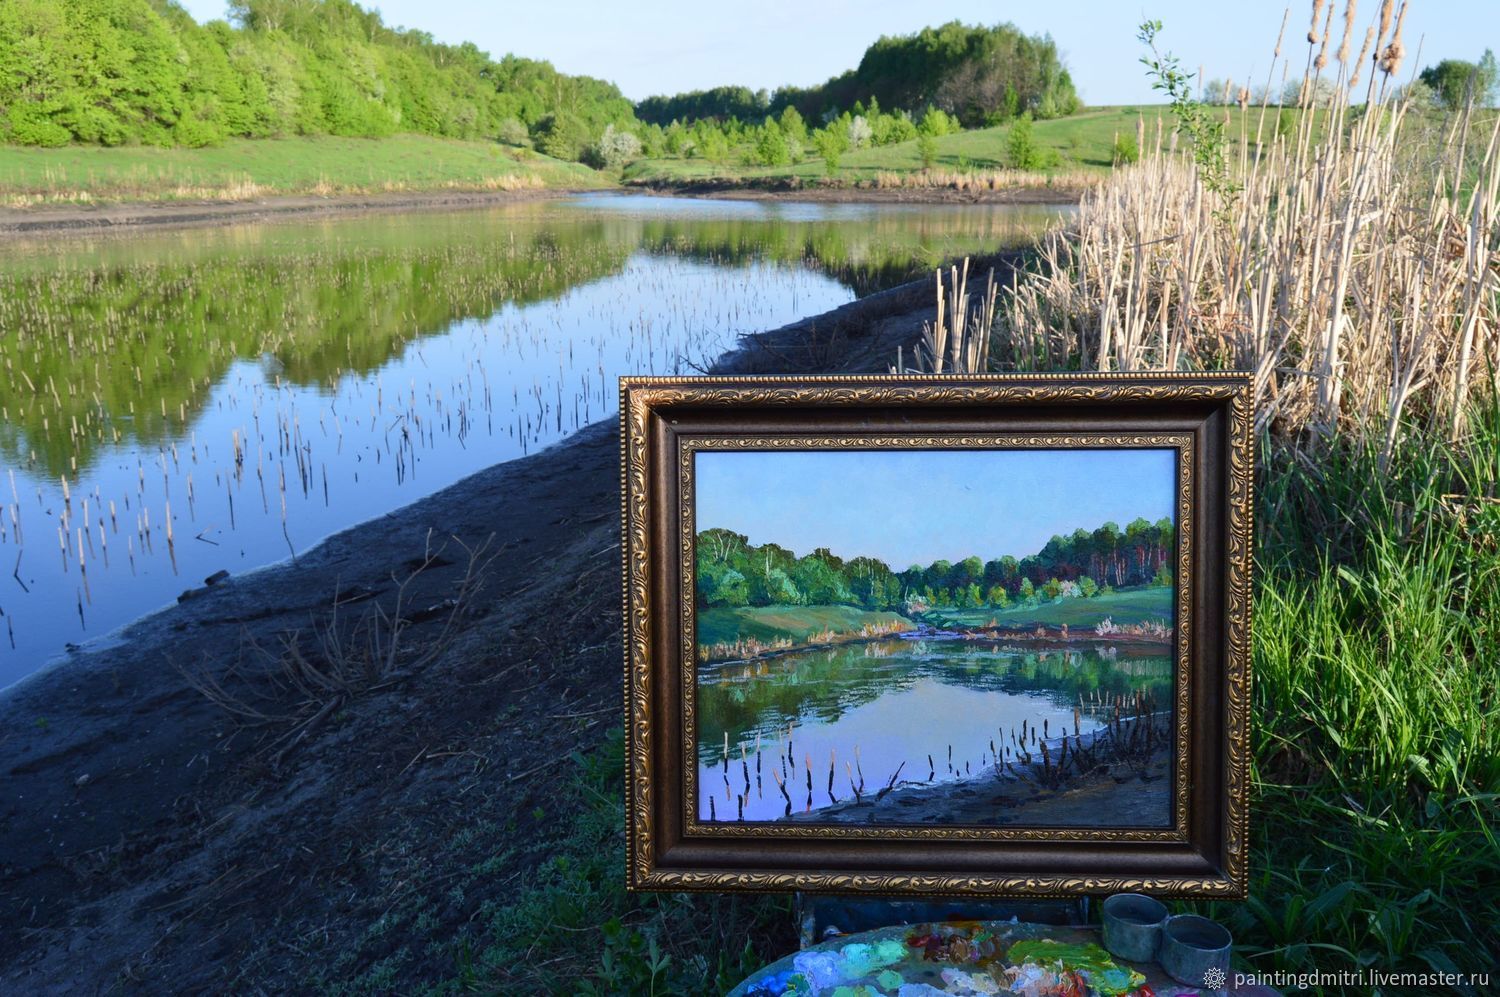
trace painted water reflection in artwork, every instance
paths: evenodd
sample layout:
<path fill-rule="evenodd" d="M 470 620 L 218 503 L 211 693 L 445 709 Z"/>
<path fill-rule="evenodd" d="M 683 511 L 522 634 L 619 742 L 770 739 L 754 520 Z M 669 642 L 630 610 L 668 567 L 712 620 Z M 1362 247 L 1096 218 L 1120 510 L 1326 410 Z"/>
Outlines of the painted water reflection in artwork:
<path fill-rule="evenodd" d="M 1075 827 L 1166 827 L 1171 821 L 1176 452 L 1170 449 L 703 452 L 695 457 L 698 815 L 700 821 Z"/>

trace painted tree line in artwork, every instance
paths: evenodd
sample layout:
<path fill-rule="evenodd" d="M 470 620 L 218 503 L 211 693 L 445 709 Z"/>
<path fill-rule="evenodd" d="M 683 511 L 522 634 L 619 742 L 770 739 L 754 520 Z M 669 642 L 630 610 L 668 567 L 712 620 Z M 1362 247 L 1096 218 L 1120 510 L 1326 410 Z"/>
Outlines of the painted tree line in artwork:
<path fill-rule="evenodd" d="M 745 535 L 717 527 L 699 533 L 696 549 L 697 598 L 700 607 L 787 605 L 852 605 L 872 609 L 910 609 L 916 606 L 972 608 L 1038 604 L 1060 598 L 1087 597 L 1119 587 L 1171 584 L 1175 528 L 1169 517 L 1153 523 L 1140 517 L 1121 528 L 1114 522 L 1053 537 L 1039 552 L 1018 559 L 1009 555 L 985 561 L 975 555 L 956 562 L 941 560 L 896 571 L 880 559 L 862 556 L 846 560 L 821 547 L 802 557 L 775 543 L 752 545 Z"/>

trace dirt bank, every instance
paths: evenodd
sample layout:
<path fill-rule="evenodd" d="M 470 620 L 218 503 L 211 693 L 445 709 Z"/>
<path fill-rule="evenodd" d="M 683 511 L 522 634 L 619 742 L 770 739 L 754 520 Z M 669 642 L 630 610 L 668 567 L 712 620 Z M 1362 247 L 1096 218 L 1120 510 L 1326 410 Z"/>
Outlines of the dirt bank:
<path fill-rule="evenodd" d="M 511 191 L 448 191 L 337 195 L 292 195 L 241 201 L 194 200 L 188 201 L 111 203 L 0 209 L 0 234 L 43 236 L 85 231 L 196 227 L 287 219 L 478 208 L 520 201 L 565 197 L 611 190 L 662 195 L 742 200 L 787 200 L 835 203 L 1073 204 L 1078 200 L 1081 190 L 1061 187 L 1035 187 L 963 192 L 952 188 L 878 188 L 871 186 L 808 186 L 777 183 L 708 181 L 678 184 L 632 183 L 620 188 L 570 189 L 527 189 Z"/>
<path fill-rule="evenodd" d="M 1150 752 L 1140 751 L 1124 757 L 1105 753 L 1091 768 L 1049 781 L 1038 749 L 1032 748 L 1032 764 L 1008 761 L 1003 769 L 991 766 L 969 778 L 940 782 L 901 782 L 885 793 L 872 786 L 862 799 L 849 799 L 789 818 L 798 822 L 833 823 L 856 822 L 862 824 L 1084 826 L 1152 827 L 1168 824 L 1171 802 L 1170 747 L 1164 742 Z M 1068 741 L 1088 748 L 1107 728 Z M 1061 739 L 1048 740 L 1052 764 L 1060 758 Z M 1162 721 L 1156 733 L 1165 735 Z"/>
<path fill-rule="evenodd" d="M 607 420 L 541 453 L 496 466 L 415 504 L 337 535 L 297 561 L 232 580 L 128 628 L 119 647 L 80 653 L 0 697 L 0 993 L 305 992 L 322 979 L 345 979 L 391 962 L 394 988 L 455 973 L 452 945 L 486 904 L 503 903 L 516 880 L 546 857 L 546 839 L 568 815 L 554 812 L 571 752 L 590 750 L 620 718 L 618 447 L 615 423 Z M 923 279 L 742 342 L 715 373 L 884 372 L 899 344 L 910 348 L 931 308 L 931 285 Z M 442 557 L 408 583 L 400 614 L 412 620 L 390 671 L 338 695 L 300 681 L 278 661 L 290 634 L 301 633 L 301 654 L 318 663 L 314 632 L 327 628 L 337 592 L 341 640 L 350 647 L 349 626 L 375 608 L 395 616 L 399 580 L 449 536 Z M 495 555 L 479 589 L 461 604 L 446 648 L 431 661 L 420 660 L 448 623 L 446 604 L 466 571 L 460 541 L 476 548 L 488 539 Z M 234 715 L 200 692 L 183 672 L 260 715 Z M 411 924 L 419 923 L 445 946 L 415 941 Z"/>
<path fill-rule="evenodd" d="M 48 235 L 83 230 L 150 228 L 177 228 L 275 220 L 486 207 L 519 201 L 565 197 L 594 191 L 554 189 L 527 189 L 511 191 L 447 191 L 333 196 L 295 195 L 240 201 L 209 200 L 54 206 L 31 208 L 0 208 L 0 234 Z"/>
<path fill-rule="evenodd" d="M 838 184 L 808 183 L 780 178 L 760 179 L 750 178 L 743 180 L 724 180 L 716 179 L 674 182 L 656 180 L 628 182 L 626 188 L 661 195 L 743 200 L 775 200 L 832 203 L 991 204 L 1065 205 L 1077 203 L 1083 192 L 1082 187 L 1044 186 L 962 190 L 950 187 L 878 187 L 871 184 Z"/>

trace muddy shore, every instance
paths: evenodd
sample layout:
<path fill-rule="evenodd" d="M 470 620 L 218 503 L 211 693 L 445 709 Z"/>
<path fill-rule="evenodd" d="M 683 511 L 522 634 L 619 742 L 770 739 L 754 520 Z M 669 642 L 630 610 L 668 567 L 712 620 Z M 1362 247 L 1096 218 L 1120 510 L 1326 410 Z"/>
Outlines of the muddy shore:
<path fill-rule="evenodd" d="M 338 534 L 295 561 L 229 580 L 125 629 L 118 647 L 81 651 L 0 696 L 0 993 L 299 992 L 364 972 L 403 951 L 402 978 L 438 980 L 454 972 L 452 951 L 409 943 L 406 932 L 377 929 L 419 908 L 433 938 L 454 942 L 487 903 L 503 902 L 516 880 L 542 860 L 562 814 L 552 814 L 571 753 L 595 748 L 621 715 L 618 432 L 612 418 L 530 457 L 499 464 L 403 509 Z M 899 344 L 909 351 L 931 309 L 931 284 L 925 278 L 743 341 L 713 372 L 779 374 L 885 372 Z M 398 594 L 410 625 L 392 673 L 329 704 L 289 689 L 279 658 L 294 633 L 304 646 L 330 622 L 336 597 L 344 628 L 375 608 L 395 615 Z M 467 570 L 463 547 L 485 545 L 497 555 L 454 617 L 441 654 L 421 660 L 450 623 L 445 607 Z M 261 714 L 237 717 L 203 693 L 203 687 Z M 443 555 L 400 589 L 427 550 Z"/>
<path fill-rule="evenodd" d="M 714 179 L 676 182 L 644 181 L 626 183 L 626 189 L 659 195 L 759 201 L 796 201 L 820 203 L 999 204 L 1038 205 L 1076 205 L 1084 189 L 1067 186 L 1041 186 L 962 190 L 952 187 L 910 187 L 789 182 L 778 178 L 761 181 L 753 179 L 743 181 Z"/>
<path fill-rule="evenodd" d="M 592 189 L 524 189 L 512 191 L 444 191 L 321 196 L 315 195 L 272 196 L 242 201 L 199 200 L 107 203 L 26 208 L 0 208 L 0 234 L 39 236 L 84 231 L 185 228 L 278 220 L 299 220 L 393 213 L 469 209 L 517 202 L 560 198 L 598 192 Z"/>
<path fill-rule="evenodd" d="M 40 237 L 80 232 L 198 227 L 243 223 L 478 208 L 515 202 L 562 198 L 593 193 L 629 193 L 755 201 L 802 201 L 822 203 L 1009 204 L 1055 205 L 1076 203 L 1082 191 L 1060 186 L 960 192 L 951 188 L 895 188 L 736 184 L 716 181 L 677 184 L 629 184 L 619 187 L 572 189 L 526 189 L 511 191 L 445 191 L 334 195 L 285 195 L 242 201 L 201 200 L 109 203 L 0 209 L 0 234 Z"/>
<path fill-rule="evenodd" d="M 1008 759 L 1003 767 L 990 766 L 968 778 L 939 782 L 899 780 L 889 791 L 871 785 L 860 800 L 850 798 L 788 819 L 801 823 L 831 823 L 1006 826 L 1011 825 L 1076 827 L 1101 826 L 1149 827 L 1169 825 L 1171 798 L 1171 750 L 1159 719 L 1156 733 L 1164 738 L 1153 750 L 1122 758 L 1107 754 L 1088 770 L 1050 782 L 1038 748 L 1032 747 L 1030 764 Z M 1107 727 L 1068 740 L 1070 745 L 1082 744 L 1086 751 L 1098 741 L 1107 740 Z M 1052 764 L 1061 758 L 1062 738 L 1047 739 Z"/>

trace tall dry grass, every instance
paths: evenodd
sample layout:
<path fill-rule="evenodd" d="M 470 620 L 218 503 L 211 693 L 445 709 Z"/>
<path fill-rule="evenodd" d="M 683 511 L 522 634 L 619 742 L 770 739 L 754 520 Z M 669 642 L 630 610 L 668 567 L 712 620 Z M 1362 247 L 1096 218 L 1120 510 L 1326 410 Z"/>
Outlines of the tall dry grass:
<path fill-rule="evenodd" d="M 1006 191 L 1025 188 L 1050 188 L 1072 191 L 1082 190 L 1097 184 L 1101 178 L 1098 173 L 1080 169 L 1055 170 L 1048 172 L 1032 170 L 1006 169 L 957 170 L 934 168 L 914 172 L 878 171 L 874 177 L 874 187 L 882 189 L 904 188 L 923 189 L 950 189 L 963 192 Z"/>
<path fill-rule="evenodd" d="M 1354 60 L 1345 40 L 1330 66 L 1325 31 L 1309 43 L 1303 92 L 1318 95 L 1325 66 L 1334 73 L 1333 97 L 1319 108 L 1305 109 L 1291 134 L 1277 134 L 1277 108 L 1263 105 L 1227 142 L 1233 183 L 1215 190 L 1171 135 L 1158 134 L 1137 165 L 1122 168 L 1083 197 L 1075 220 L 1041 240 L 1039 265 L 1002 292 L 990 339 L 990 366 L 995 369 L 1176 370 L 1238 368 L 1253 371 L 1260 426 L 1304 451 L 1334 436 L 1376 446 L 1387 459 L 1405 428 L 1436 430 L 1451 439 L 1463 435 L 1466 409 L 1476 392 L 1493 393 L 1500 364 L 1500 215 L 1500 116 L 1467 111 L 1434 130 L 1430 112 L 1416 113 L 1397 78 L 1406 51 L 1400 35 L 1405 7 L 1393 18 L 1384 4 Z"/>

